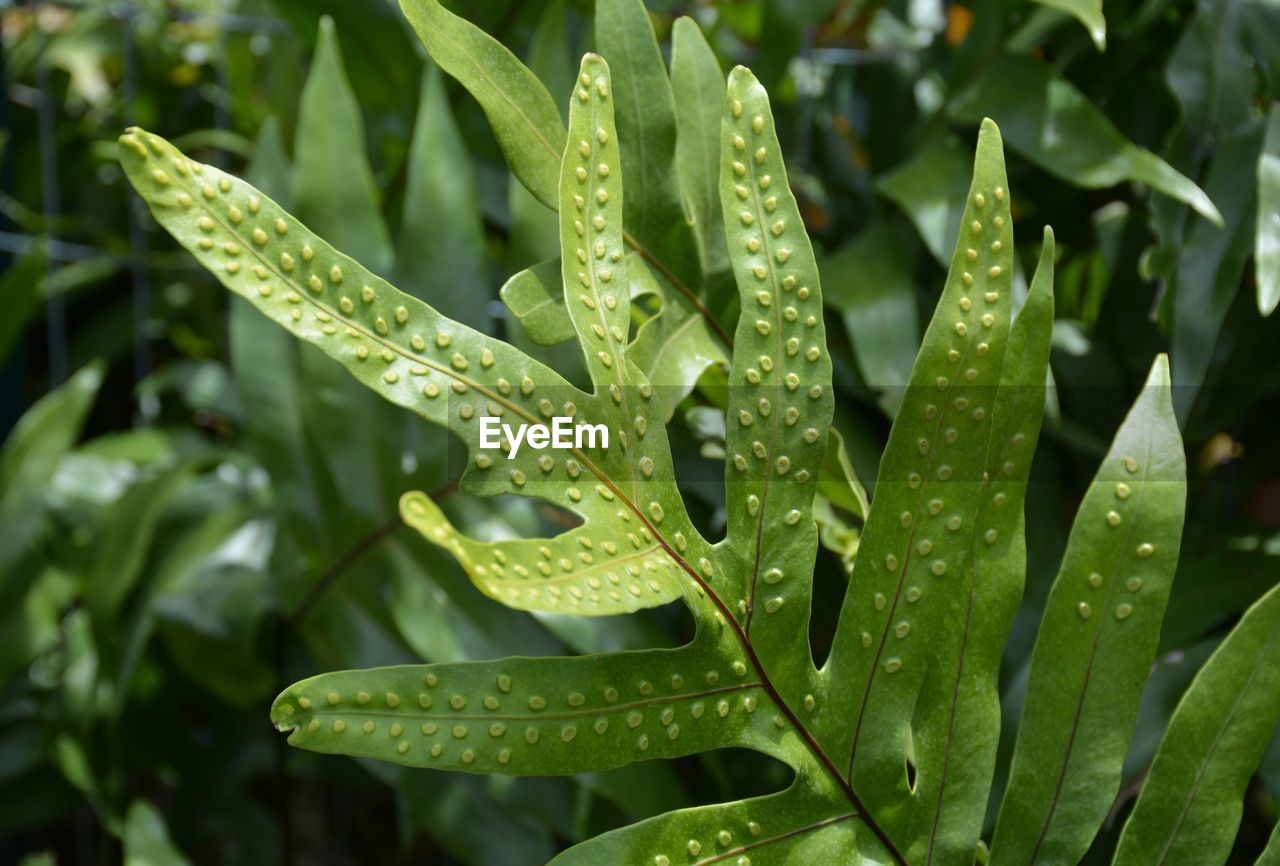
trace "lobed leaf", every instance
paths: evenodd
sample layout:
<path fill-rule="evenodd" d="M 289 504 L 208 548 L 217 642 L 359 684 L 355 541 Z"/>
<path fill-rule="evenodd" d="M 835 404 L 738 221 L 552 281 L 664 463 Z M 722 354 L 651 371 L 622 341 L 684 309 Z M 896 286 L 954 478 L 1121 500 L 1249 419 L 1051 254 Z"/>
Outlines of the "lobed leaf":
<path fill-rule="evenodd" d="M 1197 674 L 1174 713 L 1116 849 L 1115 866 L 1156 863 L 1195 866 L 1227 862 L 1243 810 L 1244 792 L 1280 719 L 1280 590 L 1278 586 L 1253 605 Z"/>
<path fill-rule="evenodd" d="M 1153 660 L 1178 555 L 1186 493 L 1184 456 L 1172 406 L 1167 358 L 1159 356 L 1077 512 L 1063 561 L 1047 602 L 1032 657 L 1025 702 L 992 848 L 991 863 L 1078 862 L 1102 823 L 1118 790 L 1123 759 L 1132 734 L 1143 686 Z"/>
<path fill-rule="evenodd" d="M 555 102 L 541 81 L 502 44 L 479 28 L 447 10 L 437 0 L 400 0 L 400 7 L 435 62 L 446 72 L 463 84 L 479 103 L 486 115 L 510 167 L 517 179 L 548 207 L 556 208 L 560 161 L 565 139 L 565 129 Z"/>
<path fill-rule="evenodd" d="M 245 182 L 189 160 L 161 138 L 135 130 L 122 138 L 122 164 L 159 221 L 228 287 L 305 341 L 316 345 L 370 389 L 461 436 L 470 454 L 462 488 L 483 495 L 506 493 L 537 496 L 583 516 L 585 525 L 560 541 L 577 544 L 573 554 L 549 560 L 523 541 L 487 546 L 491 561 L 466 563 L 474 579 L 495 574 L 521 591 L 502 595 L 504 602 L 524 608 L 571 611 L 588 606 L 594 614 L 665 603 L 684 591 L 670 567 L 677 548 L 696 554 L 702 541 L 689 525 L 674 484 L 665 432 L 651 387 L 642 381 L 592 396 L 573 388 L 556 373 L 505 344 L 444 317 L 429 306 L 401 292 L 334 249 Z M 542 422 L 557 414 L 607 422 L 613 437 L 629 437 L 630 447 L 574 449 L 558 458 L 525 447 L 512 460 L 502 448 L 481 448 L 477 428 L 481 416 Z M 617 562 L 601 582 L 592 574 L 583 577 L 581 593 L 533 592 L 546 569 L 567 573 L 602 560 Z M 630 580 L 641 550 L 664 556 L 665 569 L 642 570 L 643 581 Z M 435 541 L 441 536 L 422 522 L 433 512 L 406 514 Z M 614 374 L 596 357 L 597 375 Z M 406 511 L 421 500 L 412 496 L 405 500 Z M 529 559 L 501 561 L 509 552 Z M 658 541 L 657 525 L 671 538 Z"/>

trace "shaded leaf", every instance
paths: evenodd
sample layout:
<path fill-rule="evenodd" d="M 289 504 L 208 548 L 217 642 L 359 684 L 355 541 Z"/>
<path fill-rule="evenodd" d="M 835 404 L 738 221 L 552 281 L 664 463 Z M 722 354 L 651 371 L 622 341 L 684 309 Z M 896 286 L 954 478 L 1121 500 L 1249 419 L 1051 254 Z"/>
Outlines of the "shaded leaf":
<path fill-rule="evenodd" d="M 1132 736 L 1144 682 L 1151 666 L 1178 555 L 1185 500 L 1185 460 L 1172 406 L 1167 359 L 1160 356 L 1079 507 L 1065 556 L 1047 602 L 1036 642 L 1011 771 L 992 844 L 992 864 L 1034 861 L 1075 862 L 1084 854 L 1110 808 L 1119 786 L 1122 762 Z"/>
<path fill-rule="evenodd" d="M 1116 866 L 1151 862 L 1155 853 L 1160 864 L 1194 864 L 1225 863 L 1230 852 L 1242 814 L 1244 792 L 1280 719 L 1280 588 L 1275 588 L 1253 606 L 1199 672 L 1180 702 L 1145 780 L 1137 804 L 1125 825 L 1114 859 Z"/>

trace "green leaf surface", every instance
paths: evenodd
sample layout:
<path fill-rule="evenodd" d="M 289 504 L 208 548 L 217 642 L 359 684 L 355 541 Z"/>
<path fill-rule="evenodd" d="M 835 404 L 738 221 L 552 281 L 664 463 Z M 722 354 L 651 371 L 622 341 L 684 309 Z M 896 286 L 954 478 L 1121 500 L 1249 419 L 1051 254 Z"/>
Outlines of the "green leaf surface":
<path fill-rule="evenodd" d="M 1222 216 L 1212 200 L 1194 183 L 1156 155 L 1131 143 L 1082 93 L 1044 61 L 1003 53 L 988 64 L 977 82 L 954 102 L 952 112 L 955 119 L 975 123 L 985 114 L 997 119 L 1010 146 L 1040 167 L 1077 186 L 1088 188 L 1108 188 L 1124 181 L 1142 183 L 1190 206 L 1215 225 L 1222 225 Z"/>
<path fill-rule="evenodd" d="M 1256 862 L 1256 866 L 1277 866 L 1280 862 L 1280 822 L 1274 828 L 1271 834 L 1266 847 Z"/>
<path fill-rule="evenodd" d="M 0 298 L 4 299 L 7 312 L 0 324 L 0 361 L 8 359 L 11 351 L 21 337 L 26 324 L 35 311 L 45 291 L 46 258 L 42 246 L 37 245 L 6 268 L 0 276 Z"/>
<path fill-rule="evenodd" d="M 676 145 L 676 166 L 685 205 L 691 217 L 704 273 L 720 272 L 729 268 L 719 193 L 720 120 L 725 96 L 725 79 L 718 60 L 695 21 L 687 16 L 676 19 L 672 30 L 671 83 L 675 104 L 677 130 Z"/>
<path fill-rule="evenodd" d="M 1194 866 L 1226 863 L 1242 816 L 1244 792 L 1280 719 L 1280 588 L 1274 588 L 1251 608 L 1200 671 L 1180 701 L 1142 787 L 1136 806 L 1126 823 L 1114 859 L 1116 866 L 1151 863 Z"/>
<path fill-rule="evenodd" d="M 529 338 L 537 345 L 555 345 L 574 338 L 576 332 L 566 310 L 561 271 L 561 261 L 557 258 L 537 264 L 516 273 L 501 287 L 500 294 L 503 301 L 520 322 Z"/>
<path fill-rule="evenodd" d="M 564 149 L 565 129 L 555 102 L 541 81 L 502 44 L 479 28 L 447 10 L 435 0 L 400 0 L 401 9 L 433 59 L 443 70 L 463 84 L 476 99 L 487 116 L 512 172 L 539 200 L 553 209 L 557 207 L 561 153 Z"/>
<path fill-rule="evenodd" d="M 980 835 L 995 766 L 1001 717 L 998 681 L 1004 646 L 1021 598 L 1027 568 L 1023 504 L 1044 409 L 1054 307 L 1053 291 L 1055 246 L 1052 231 L 1046 230 L 1040 261 L 1027 298 L 1012 325 L 992 418 L 992 431 L 983 476 L 986 499 L 979 511 L 964 568 L 962 591 L 950 595 L 951 609 L 944 617 L 951 626 L 941 632 L 915 713 L 913 729 L 919 805 L 915 826 L 924 863 L 970 863 Z"/>
<path fill-rule="evenodd" d="M 863 533 L 831 654 L 823 671 L 830 683 L 840 683 L 836 716 L 851 719 L 846 729 L 832 732 L 850 777 L 867 793 L 873 814 L 881 814 L 903 850 L 930 844 L 919 828 L 924 808 L 900 807 L 905 766 L 913 751 L 912 712 L 943 635 L 959 626 L 952 610 L 968 600 L 966 570 L 975 548 L 999 538 L 995 523 L 1008 512 L 987 512 L 995 497 L 984 488 L 989 456 L 994 444 L 1007 445 L 995 428 L 1012 312 L 1012 225 L 999 130 L 988 120 L 980 132 L 973 175 L 947 281 L 915 362 L 880 466 L 870 514 Z M 917 790 L 935 790 L 942 784 L 945 761 L 917 765 Z M 1020 512 L 1022 486 L 1015 485 L 1002 496 L 1002 510 Z M 1009 476 L 1023 470 L 1030 452 L 1011 456 Z"/>
<path fill-rule="evenodd" d="M 432 64 L 426 71 L 409 153 L 403 211 L 396 248 L 396 282 L 407 292 L 451 311 L 456 320 L 483 330 L 489 322 L 487 307 L 491 292 L 484 235 L 474 173 L 466 144 L 450 110 L 441 72 Z"/>
<path fill-rule="evenodd" d="M 593 866 L 604 863 L 679 864 L 743 863 L 758 866 L 782 866 L 794 863 L 838 863 L 869 864 L 881 861 L 856 854 L 860 824 L 855 813 L 837 800 L 819 795 L 797 782 L 791 789 L 777 794 L 730 803 L 675 811 L 598 836 L 566 851 L 552 861 L 550 866 Z"/>
<path fill-rule="evenodd" d="M 816 261 L 788 182 L 766 92 L 749 71 L 739 66 L 730 74 L 721 140 L 720 193 L 730 260 L 739 291 L 741 308 L 729 381 L 726 415 L 726 486 L 727 538 L 717 549 L 717 573 L 739 576 L 737 585 L 727 587 L 745 629 L 773 680 L 781 685 L 783 700 L 796 707 L 816 691 L 816 674 L 808 644 L 812 572 L 817 545 L 817 528 L 811 516 L 816 476 L 823 461 L 834 402 L 822 313 L 822 297 Z"/>
<path fill-rule="evenodd" d="M 1226 222 L 1220 227 L 1194 222 L 1186 230 L 1170 291 L 1173 301 L 1170 355 L 1174 377 L 1178 384 L 1175 403 L 1180 418 L 1186 418 L 1209 373 L 1224 321 L 1240 287 L 1242 274 L 1255 242 L 1254 222 L 1261 190 L 1255 184 L 1255 170 L 1263 143 L 1263 128 L 1259 123 L 1241 135 L 1226 138 L 1218 143 L 1216 156 L 1207 173 L 1205 185 L 1221 205 Z"/>
<path fill-rule="evenodd" d="M 945 135 L 925 144 L 907 161 L 883 175 L 876 181 L 876 189 L 897 204 L 912 221 L 928 249 L 941 264 L 949 265 L 953 241 L 965 208 L 964 197 L 969 185 L 971 164 L 967 151 L 955 136 Z M 832 295 L 832 302 L 837 304 L 843 295 L 838 288 Z"/>
<path fill-rule="evenodd" d="M 625 211 L 626 231 L 651 247 L 658 246 L 673 230 L 688 235 L 688 226 L 672 220 L 672 215 L 681 211 L 676 154 L 676 112 L 671 83 L 643 0 L 596 0 L 595 33 L 597 50 L 610 62 L 616 99 L 615 110 L 623 179 L 629 191 Z"/>
<path fill-rule="evenodd" d="M 1034 0 L 1041 5 L 1065 12 L 1076 18 L 1086 29 L 1099 52 L 1106 51 L 1106 23 L 1101 0 Z"/>
<path fill-rule="evenodd" d="M 841 313 L 863 378 L 881 397 L 880 403 L 891 414 L 898 408 L 911 371 L 918 334 L 915 288 L 907 262 L 897 242 L 885 224 L 877 223 L 850 244 L 823 260 L 821 265 L 827 287 L 826 303 Z M 945 218 L 953 234 L 954 223 L 949 212 Z"/>
<path fill-rule="evenodd" d="M 1078 862 L 1103 822 L 1119 787 L 1121 766 L 1133 731 L 1143 686 L 1151 666 L 1178 556 L 1186 493 L 1185 460 L 1172 405 L 1167 358 L 1159 356 L 1078 510 L 1063 561 L 1047 602 L 1032 657 L 1029 680 L 1010 775 L 994 837 L 990 863 Z"/>
<path fill-rule="evenodd" d="M 315 751 L 377 758 L 411 766 L 512 775 L 551 775 L 602 770 L 644 759 L 687 755 L 737 739 L 763 746 L 776 738 L 771 714 L 754 711 L 763 693 L 758 682 L 727 669 L 712 643 L 671 650 L 651 650 L 567 658 L 528 659 L 514 658 L 443 665 L 389 667 L 324 674 L 291 686 L 274 702 L 271 719 L 291 731 L 290 743 Z"/>
<path fill-rule="evenodd" d="M 300 100 L 292 196 L 295 206 L 309 218 L 319 232 L 352 255 L 359 256 L 375 272 L 385 272 L 392 260 L 391 241 L 379 209 L 377 187 L 365 156 L 363 124 L 358 101 L 346 77 L 332 19 L 322 17 L 316 51 Z"/>
<path fill-rule="evenodd" d="M 1257 278 L 1257 301 L 1260 314 L 1268 317 L 1280 302 L 1280 109 L 1273 107 L 1269 114 L 1262 152 L 1257 163 L 1257 191 L 1258 196 L 1254 250 L 1254 259 Z"/>
<path fill-rule="evenodd" d="M 126 168 L 159 219 L 232 289 L 251 299 L 271 317 L 341 361 L 357 378 L 391 400 L 455 431 L 473 454 L 462 482 L 464 490 L 489 495 L 506 492 L 539 496 L 586 518 L 586 525 L 548 541 L 473 542 L 456 534 L 440 512 L 419 493 L 406 497 L 401 508 L 406 520 L 454 553 L 486 592 L 501 584 L 504 603 L 525 608 L 604 614 L 664 603 L 681 594 L 672 547 L 694 548 L 694 533 L 676 491 L 660 413 L 651 387 L 626 364 L 624 339 L 629 309 L 610 289 L 627 285 L 620 238 L 621 177 L 607 167 L 617 149 L 610 123 L 607 73 L 600 61 L 592 61 L 597 76 L 576 119 L 584 138 L 596 144 L 584 158 L 574 146 L 569 159 L 592 167 L 591 211 L 578 188 L 587 184 L 575 171 L 565 173 L 566 212 L 588 218 L 562 218 L 571 267 L 572 311 L 598 391 L 587 395 L 507 345 L 466 328 L 407 296 L 340 254 L 242 182 L 185 159 L 160 138 L 139 133 L 125 136 L 122 151 Z M 606 424 L 612 436 L 629 441 L 630 448 L 574 449 L 560 461 L 525 447 L 510 461 L 503 450 L 480 447 L 477 416 L 517 416 L 527 421 L 545 420 L 559 412 Z M 655 537 L 654 527 L 662 523 L 672 542 Z"/>
<path fill-rule="evenodd" d="M 104 366 L 96 362 L 78 371 L 63 385 L 45 396 L 23 414 L 6 439 L 0 458 L 0 596 L 6 616 L 20 614 L 21 599 L 38 575 L 34 564 L 24 562 L 32 553 L 31 547 L 45 515 L 44 498 L 59 463 L 78 438 L 103 379 Z"/>

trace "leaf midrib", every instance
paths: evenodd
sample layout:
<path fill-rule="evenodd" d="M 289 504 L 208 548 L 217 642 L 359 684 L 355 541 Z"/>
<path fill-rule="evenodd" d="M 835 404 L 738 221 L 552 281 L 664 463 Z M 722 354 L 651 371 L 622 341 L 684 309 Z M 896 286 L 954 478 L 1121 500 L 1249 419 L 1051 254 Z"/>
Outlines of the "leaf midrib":
<path fill-rule="evenodd" d="M 771 307 L 775 321 L 771 330 L 774 348 L 773 357 L 778 359 L 776 375 L 773 375 L 773 403 L 780 411 L 783 401 L 781 360 L 784 356 L 782 340 L 782 293 L 773 250 L 772 233 L 768 228 L 761 202 L 756 160 L 744 151 L 745 163 L 749 166 L 754 220 L 762 240 L 761 251 L 768 265 L 772 298 Z M 755 534 L 753 564 L 748 588 L 746 622 L 746 631 L 748 638 L 754 621 L 755 601 L 761 563 L 765 519 L 768 512 L 768 497 L 774 477 L 774 459 L 782 416 L 780 412 L 771 412 L 769 438 L 763 469 L 763 480 Z M 778 181 L 786 188 L 785 176 Z M 816 286 L 817 298 L 822 296 Z"/>
<path fill-rule="evenodd" d="M 454 712 L 446 713 L 432 712 L 425 710 L 387 710 L 352 707 L 314 708 L 308 712 L 313 716 L 339 715 L 345 718 L 351 715 L 402 719 L 442 721 L 527 721 L 577 719 L 690 700 L 694 700 L 758 688 L 762 685 L 758 681 L 741 683 L 689 693 L 659 697 L 584 709 L 558 712 L 511 713 L 489 712 L 482 714 Z"/>

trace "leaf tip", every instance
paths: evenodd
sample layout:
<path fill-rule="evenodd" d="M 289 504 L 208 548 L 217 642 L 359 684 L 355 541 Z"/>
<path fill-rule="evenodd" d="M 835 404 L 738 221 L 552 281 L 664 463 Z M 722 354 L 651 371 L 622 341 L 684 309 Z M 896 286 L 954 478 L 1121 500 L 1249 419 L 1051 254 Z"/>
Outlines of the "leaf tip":
<path fill-rule="evenodd" d="M 748 67 L 741 65 L 735 65 L 728 75 L 728 87 L 730 91 L 737 89 L 749 88 L 753 85 L 758 86 L 758 82 L 754 74 Z"/>
<path fill-rule="evenodd" d="M 1156 356 L 1145 383 L 1146 387 L 1167 388 L 1171 386 L 1170 368 L 1168 355 L 1162 352 Z"/>

